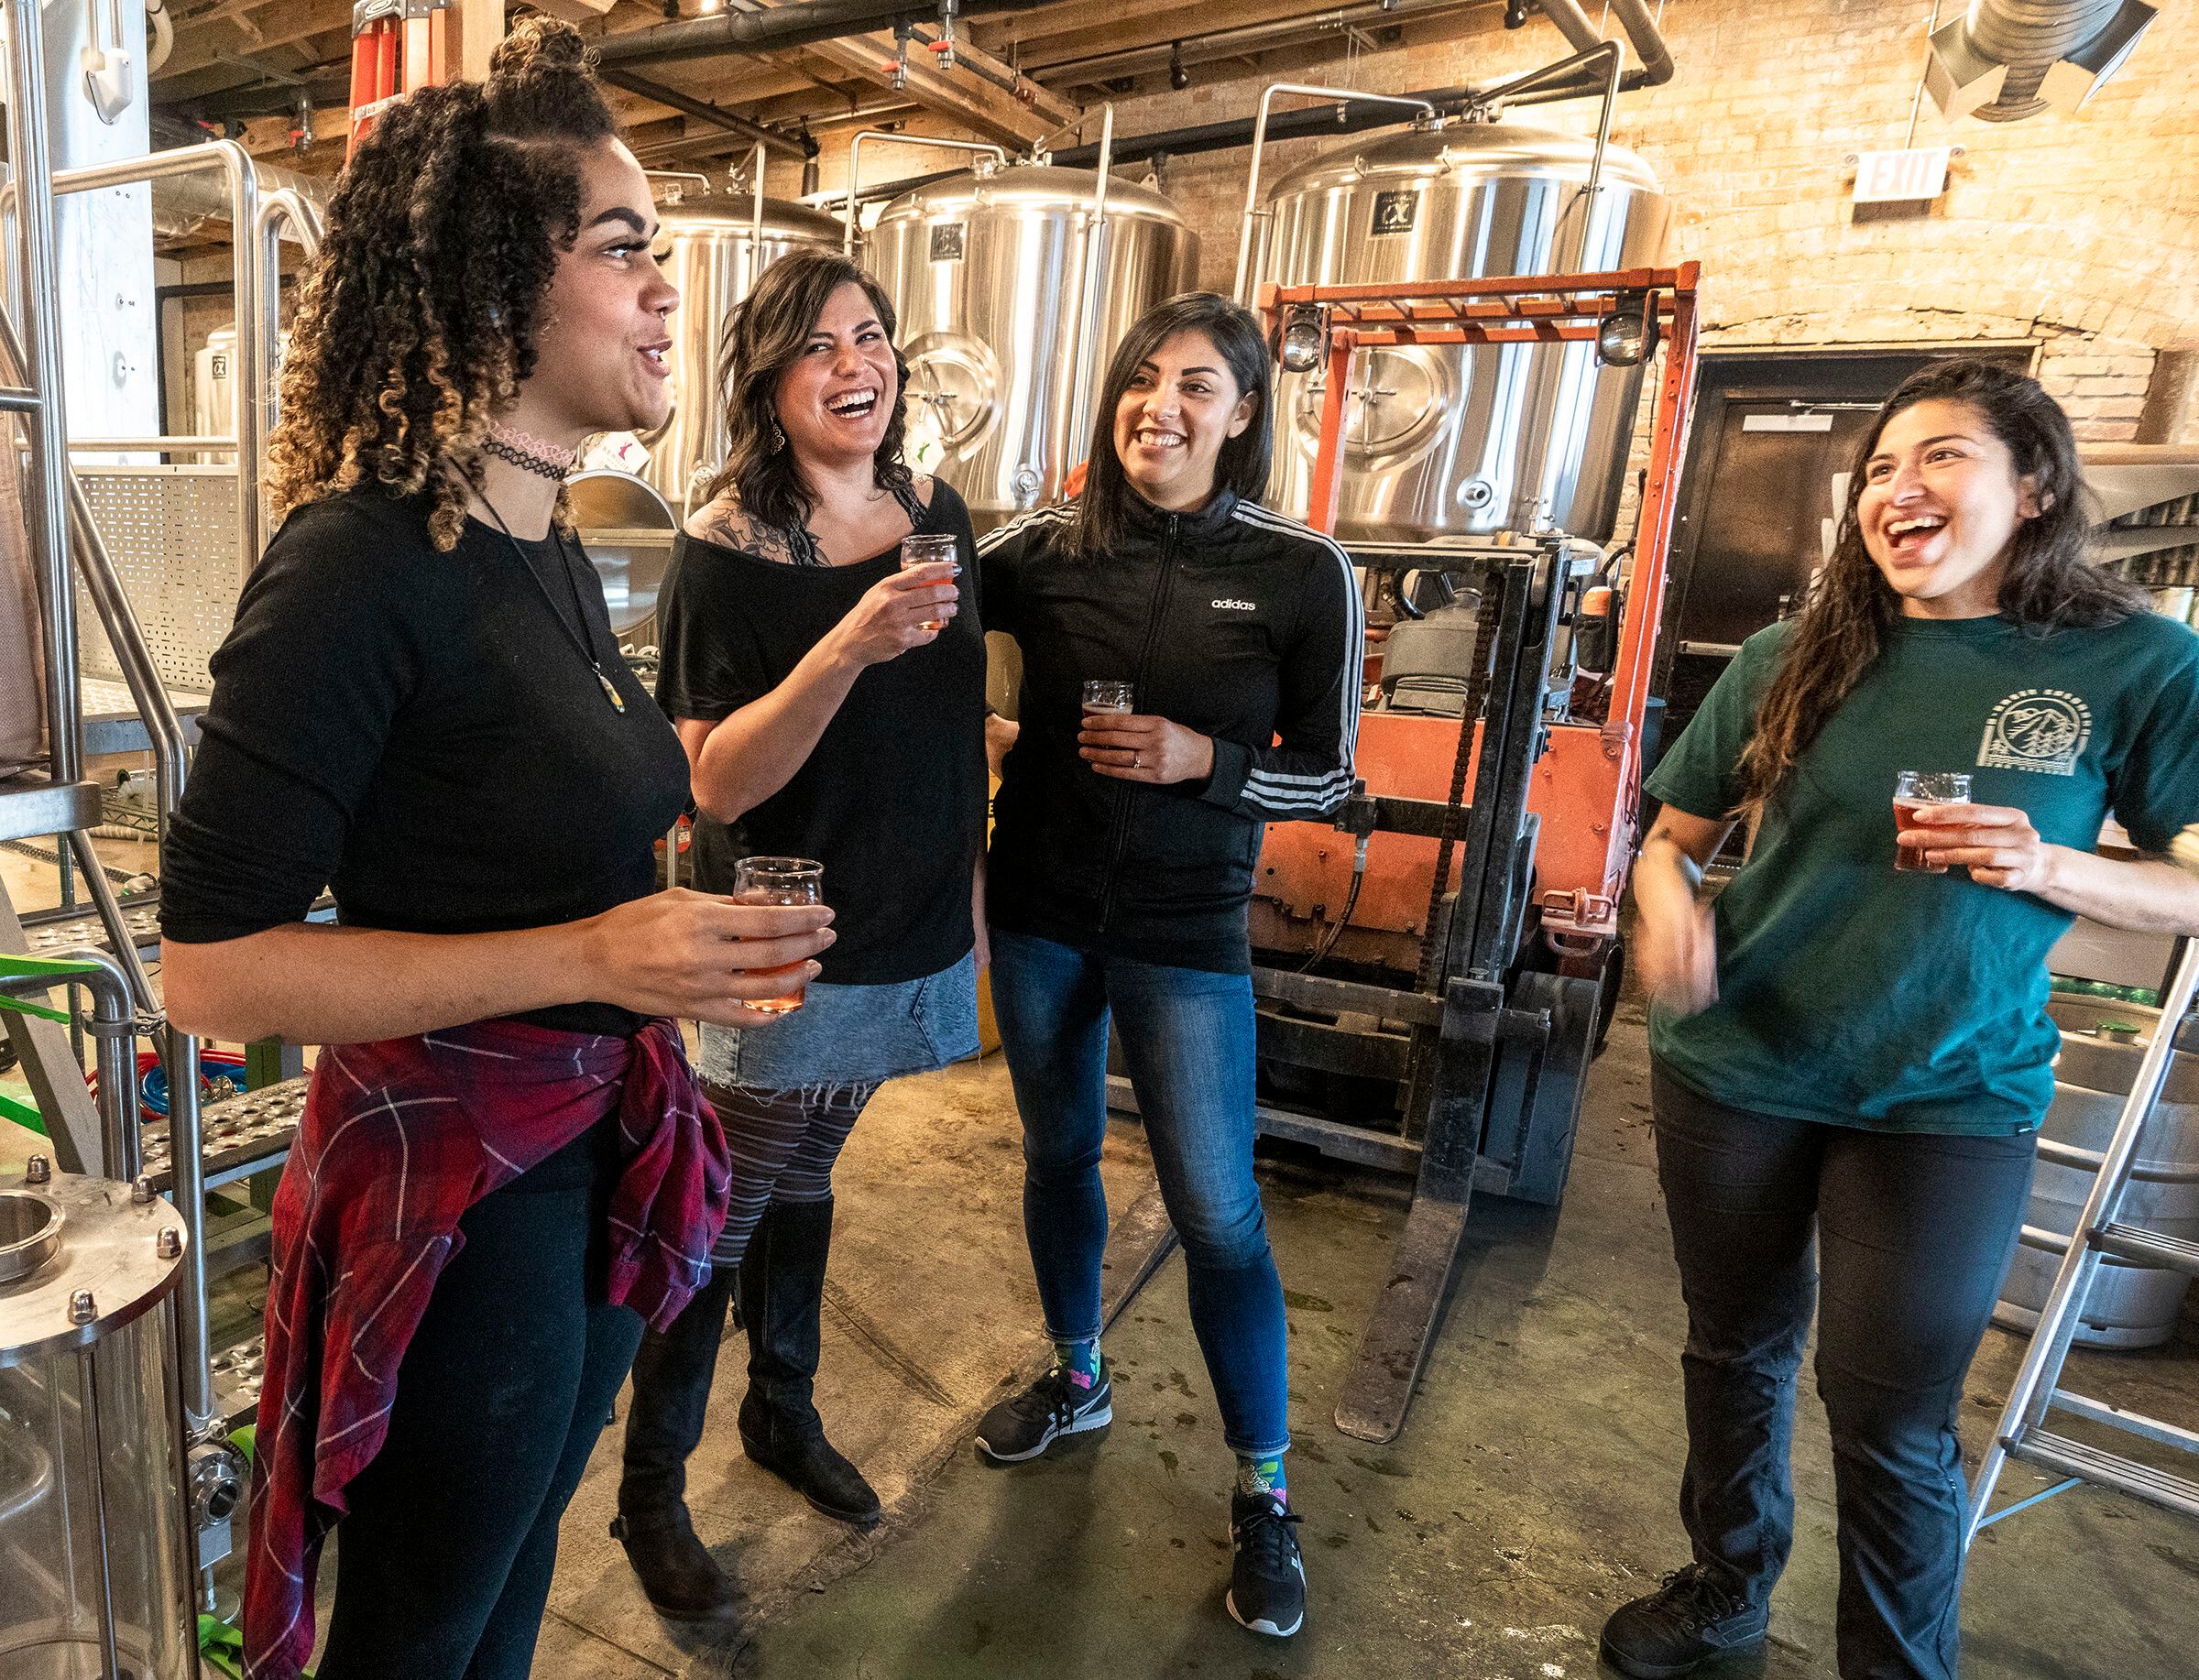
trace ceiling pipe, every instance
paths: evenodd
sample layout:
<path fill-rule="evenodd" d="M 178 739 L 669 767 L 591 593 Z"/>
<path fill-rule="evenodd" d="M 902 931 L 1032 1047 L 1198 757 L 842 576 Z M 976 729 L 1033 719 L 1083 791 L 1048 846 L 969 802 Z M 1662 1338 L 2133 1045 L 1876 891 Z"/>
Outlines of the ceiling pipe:
<path fill-rule="evenodd" d="M 790 49 L 852 37 L 892 26 L 897 18 L 935 16 L 938 8 L 905 0 L 792 0 L 759 12 L 730 11 L 601 38 L 592 44 L 600 66 L 618 66 Z M 1044 0 L 955 0 L 954 14 L 959 19 L 1035 8 Z"/>
<path fill-rule="evenodd" d="M 1586 97 L 1603 98 L 1609 83 L 1592 74 L 1537 87 L 1526 77 L 1498 88 L 1461 85 L 1410 93 L 1398 98 L 1433 105 L 1448 116 L 1481 105 L 1501 92 L 1505 107 L 1527 106 Z M 1115 140 L 1110 159 L 1115 166 L 1247 147 L 1252 142 L 1255 118 L 1248 116 Z M 1395 108 L 1359 100 L 1271 115 L 1267 126 L 1267 140 L 1334 136 L 1399 125 Z M 864 186 L 858 196 L 862 201 L 890 199 L 963 172 L 947 170 Z M 1049 160 L 1057 167 L 1089 169 L 1098 164 L 1100 147 L 1089 144 L 1052 152 Z M 1637 68 L 1620 80 L 1621 91 L 1647 84 Z M 837 189 L 828 194 L 810 196 L 839 203 L 845 192 Z"/>
<path fill-rule="evenodd" d="M 1362 0 L 1340 8 L 1193 36 L 1178 41 L 1103 54 L 1027 64 L 1024 73 L 1048 86 L 1073 87 L 1170 70 L 1175 64 L 1191 65 L 1296 46 L 1318 47 L 1325 37 L 1347 38 L 1357 28 L 1387 28 L 1427 22 L 1460 13 L 1485 9 L 1490 0 Z"/>
<path fill-rule="evenodd" d="M 597 70 L 599 80 L 716 127 L 752 144 L 760 144 L 785 158 L 802 159 L 815 155 L 819 148 L 815 141 L 804 136 L 789 135 L 760 125 L 632 71 L 605 65 Z"/>
<path fill-rule="evenodd" d="M 1538 0 L 1539 7 L 1567 38 L 1577 53 L 1593 49 L 1603 38 L 1575 0 Z"/>
<path fill-rule="evenodd" d="M 1641 79 L 1634 86 L 1661 85 L 1670 80 L 1676 68 L 1656 20 L 1645 0 L 1609 0 L 1609 11 L 1618 18 L 1640 61 Z M 1604 38 L 1575 0 L 1537 0 L 1541 8 L 1578 52 L 1592 51 Z M 1622 86 L 1630 84 L 1623 78 Z"/>

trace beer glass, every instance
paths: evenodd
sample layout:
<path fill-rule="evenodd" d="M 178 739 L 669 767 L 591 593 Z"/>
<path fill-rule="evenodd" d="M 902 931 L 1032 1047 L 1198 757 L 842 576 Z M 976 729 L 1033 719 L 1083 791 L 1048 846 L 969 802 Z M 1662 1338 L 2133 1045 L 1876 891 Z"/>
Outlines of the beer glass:
<path fill-rule="evenodd" d="M 900 569 L 905 571 L 921 566 L 946 563 L 955 566 L 950 577 L 958 577 L 960 573 L 957 539 L 953 533 L 914 533 L 903 540 L 900 551 Z M 919 628 L 937 632 L 945 627 L 945 620 L 920 621 Z"/>
<path fill-rule="evenodd" d="M 1129 682 L 1110 680 L 1089 680 L 1082 685 L 1082 710 L 1087 713 L 1131 714 L 1134 709 L 1134 685 Z"/>
<path fill-rule="evenodd" d="M 1892 805 L 1898 834 L 1921 826 L 1914 818 L 1917 809 L 1926 806 L 1971 802 L 1971 777 L 1968 773 L 1898 771 Z M 1896 869 L 1907 872 L 1946 873 L 1949 866 L 1928 861 L 1923 853 L 1897 845 Z"/>
<path fill-rule="evenodd" d="M 780 906 L 821 904 L 822 863 L 793 857 L 753 856 L 738 860 L 735 866 L 732 897 L 742 904 Z M 783 974 L 797 976 L 789 990 L 771 998 L 747 1002 L 749 1009 L 771 1014 L 789 1013 L 804 1006 L 806 986 L 806 963 L 798 962 L 782 968 L 758 971 L 766 976 Z"/>

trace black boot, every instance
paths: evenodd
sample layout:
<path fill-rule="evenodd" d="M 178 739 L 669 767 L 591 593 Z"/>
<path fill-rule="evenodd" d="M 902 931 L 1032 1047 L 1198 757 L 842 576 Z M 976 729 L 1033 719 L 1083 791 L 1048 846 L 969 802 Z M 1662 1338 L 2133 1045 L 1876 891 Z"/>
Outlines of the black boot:
<path fill-rule="evenodd" d="M 739 1274 L 739 1307 L 749 1342 L 749 1388 L 737 1421 L 748 1457 L 789 1483 L 818 1511 L 837 1520 L 868 1526 L 880 1519 L 878 1497 L 854 1466 L 826 1442 L 812 1397 L 819 1358 L 823 1296 L 834 1206 L 830 1200 L 816 1203 L 771 1203 L 750 1241 Z"/>
<path fill-rule="evenodd" d="M 737 1600 L 733 1584 L 695 1535 L 684 1500 L 684 1464 L 699 1443 L 728 1305 L 736 1286 L 731 1268 L 719 1268 L 665 1332 L 645 1331 L 632 1368 L 632 1393 L 624 1439 L 618 1518 L 611 1525 L 653 1607 L 664 1617 L 684 1620 L 720 1620 L 732 1614 Z"/>

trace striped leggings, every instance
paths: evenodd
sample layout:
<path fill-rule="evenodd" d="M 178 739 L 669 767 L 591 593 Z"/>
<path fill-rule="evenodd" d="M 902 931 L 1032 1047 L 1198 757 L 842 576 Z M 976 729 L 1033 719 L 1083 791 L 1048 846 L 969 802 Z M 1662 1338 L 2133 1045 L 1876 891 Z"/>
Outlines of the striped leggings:
<path fill-rule="evenodd" d="M 747 1085 L 705 1085 L 705 1094 L 717 1115 L 730 1152 L 730 1203 L 727 1222 L 711 1253 L 714 1266 L 738 1266 L 767 1206 L 773 1199 L 787 1203 L 819 1203 L 832 1199 L 831 1169 L 857 1120 L 878 1087 L 877 1081 L 815 1085 L 784 1091 Z"/>

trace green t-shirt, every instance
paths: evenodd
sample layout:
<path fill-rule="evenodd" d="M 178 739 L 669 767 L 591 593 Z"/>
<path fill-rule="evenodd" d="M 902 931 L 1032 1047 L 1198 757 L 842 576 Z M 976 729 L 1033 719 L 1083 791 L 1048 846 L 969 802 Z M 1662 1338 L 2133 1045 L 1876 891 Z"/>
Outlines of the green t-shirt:
<path fill-rule="evenodd" d="M 1712 1099 L 1737 1108 L 1885 1130 L 2002 1135 L 2036 1127 L 2051 1098 L 2059 1031 L 2047 1014 L 2047 953 L 2074 918 L 2037 897 L 1977 885 L 1965 872 L 1897 872 L 1892 797 L 1898 770 L 1969 771 L 1975 802 L 2023 808 L 2045 841 L 2090 851 L 2111 811 L 2141 850 L 2164 853 L 2176 832 L 2199 820 L 2199 636 L 2162 616 L 2143 614 L 2110 626 L 2034 635 L 2002 618 L 1898 621 L 1876 661 L 1824 726 L 1766 813 L 1750 858 L 1715 902 L 1720 999 L 1691 1018 L 1651 1010 L 1651 1048 L 1670 1073 Z M 1690 814 L 1719 819 L 1738 803 L 1736 766 L 1790 627 L 1782 623 L 1752 636 L 1646 786 L 1658 799 Z"/>

